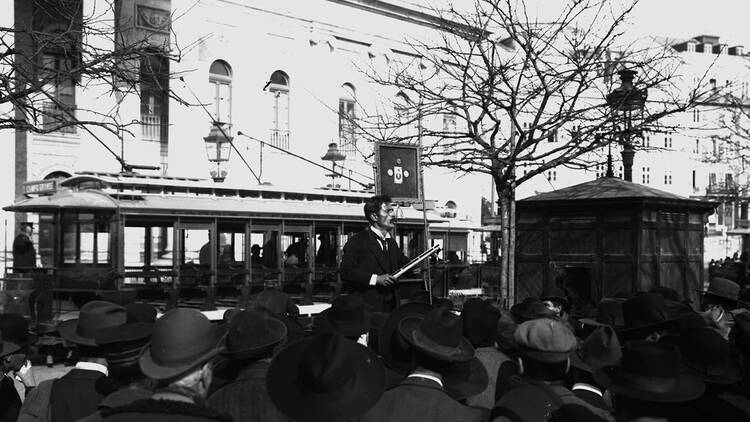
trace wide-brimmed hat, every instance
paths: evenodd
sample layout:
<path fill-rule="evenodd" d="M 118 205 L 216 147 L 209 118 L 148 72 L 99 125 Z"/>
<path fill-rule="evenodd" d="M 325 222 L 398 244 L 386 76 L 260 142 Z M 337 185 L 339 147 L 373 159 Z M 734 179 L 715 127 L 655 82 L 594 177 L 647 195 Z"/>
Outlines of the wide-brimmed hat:
<path fill-rule="evenodd" d="M 605 325 L 617 328 L 621 328 L 624 326 L 623 307 L 624 299 L 608 298 L 603 298 L 598 302 L 596 319 L 586 318 L 579 319 L 579 322 L 585 325 L 594 326 L 600 326 Z"/>
<path fill-rule="evenodd" d="M 79 345 L 90 346 L 135 340 L 147 337 L 151 332 L 152 324 L 146 323 L 127 324 L 127 313 L 124 307 L 109 302 L 95 300 L 85 304 L 79 309 L 79 318 L 63 321 L 58 326 L 58 331 L 65 340 Z"/>
<path fill-rule="evenodd" d="M 128 323 L 144 322 L 149 323 L 153 323 L 156 321 L 158 312 L 154 306 L 148 303 L 140 302 L 133 302 L 125 305 Z"/>
<path fill-rule="evenodd" d="M 658 402 L 671 403 L 686 402 L 701 396 L 705 390 L 705 384 L 696 376 L 682 369 L 680 352 L 676 346 L 666 343 L 641 340 L 633 340 L 626 343 L 621 366 L 607 366 L 594 372 L 594 378 L 601 385 L 617 394 L 648 402 Z"/>
<path fill-rule="evenodd" d="M 550 310 L 543 302 L 536 298 L 528 298 L 518 304 L 514 305 L 510 308 L 510 312 L 516 319 L 519 323 L 530 320 L 540 318 L 552 317 L 556 315 L 554 311 Z"/>
<path fill-rule="evenodd" d="M 606 366 L 619 365 L 622 358 L 621 346 L 617 336 L 613 328 L 608 326 L 599 326 L 589 336 L 580 343 L 574 352 L 570 354 L 571 361 L 571 365 L 579 369 L 591 373 L 598 369 Z"/>
<path fill-rule="evenodd" d="M 16 344 L 22 347 L 35 344 L 39 337 L 36 334 L 29 331 L 28 321 L 21 315 L 16 313 L 2 313 L 0 316 L 0 330 L 5 340 Z"/>
<path fill-rule="evenodd" d="M 704 290 L 697 289 L 697 291 L 720 302 L 735 306 L 739 305 L 744 306 L 750 306 L 750 304 L 740 300 L 739 296 L 741 288 L 739 284 L 731 280 L 721 277 L 715 277 L 710 279 L 708 288 Z"/>
<path fill-rule="evenodd" d="M 258 357 L 271 351 L 274 346 L 286 338 L 286 326 L 280 321 L 274 318 L 264 317 L 261 313 L 251 310 L 243 310 L 232 316 L 229 322 L 225 343 L 226 350 L 221 353 L 231 359 L 250 359 Z"/>
<path fill-rule="evenodd" d="M 18 344 L 8 341 L 4 341 L 2 332 L 0 332 L 0 357 L 15 353 L 22 348 Z"/>
<path fill-rule="evenodd" d="M 143 373 L 150 378 L 158 380 L 174 378 L 210 360 L 222 351 L 221 340 L 221 331 L 211 324 L 210 320 L 198 310 L 186 308 L 176 308 L 166 312 L 153 326 L 152 340 L 150 346 L 145 349 L 139 360 L 139 364 Z"/>
<path fill-rule="evenodd" d="M 739 352 L 731 348 L 730 343 L 721 336 L 716 330 L 709 328 L 697 328 L 682 334 L 679 343 L 680 350 L 684 364 L 694 373 L 706 382 L 714 384 L 733 384 L 744 378 L 744 370 L 739 357 Z"/>
<path fill-rule="evenodd" d="M 399 333 L 420 353 L 442 362 L 466 362 L 475 357 L 475 351 L 469 340 L 463 336 L 463 326 L 460 318 L 444 307 L 432 309 L 427 315 L 411 315 L 402 319 L 399 324 Z"/>
<path fill-rule="evenodd" d="M 256 295 L 251 301 L 251 307 L 262 307 L 267 309 L 274 313 L 281 315 L 289 315 L 294 317 L 299 316 L 299 309 L 297 305 L 293 303 L 289 295 L 282 291 L 274 288 L 267 288 Z"/>
<path fill-rule="evenodd" d="M 495 342 L 497 335 L 497 323 L 501 315 L 501 311 L 487 301 L 477 298 L 471 298 L 465 301 L 461 314 L 461 318 L 463 323 L 463 334 L 470 342 L 475 347 L 483 347 L 492 346 Z"/>
<path fill-rule="evenodd" d="M 356 343 L 346 339 L 337 333 L 322 333 L 291 344 L 281 351 L 272 361 L 267 374 L 267 388 L 272 401 L 281 412 L 296 421 L 309 422 L 340 422 L 352 420 L 363 414 L 375 405 L 383 394 L 385 387 L 385 371 L 381 361 L 373 351 Z"/>
<path fill-rule="evenodd" d="M 518 346 L 521 355 L 536 361 L 551 363 L 562 362 L 566 360 L 577 345 L 577 341 L 569 326 L 563 322 L 556 319 L 546 318 L 540 318 L 524 322 L 518 325 L 514 333 L 514 340 Z"/>
<path fill-rule="evenodd" d="M 334 299 L 330 307 L 316 316 L 314 320 L 314 325 L 319 329 L 325 331 L 333 330 L 338 332 L 347 337 L 358 337 L 368 332 L 371 326 L 371 314 L 367 309 L 363 298 L 359 295 L 343 295 Z"/>
<path fill-rule="evenodd" d="M 427 303 L 417 302 L 412 302 L 401 305 L 394 309 L 386 319 L 379 333 L 379 350 L 384 363 L 393 370 L 401 374 L 405 375 L 411 370 L 412 360 L 412 349 L 409 343 L 399 333 L 398 327 L 402 319 L 412 316 L 422 316 L 426 315 L 434 308 Z"/>
<path fill-rule="evenodd" d="M 655 293 L 643 293 L 627 300 L 623 304 L 623 308 L 624 326 L 618 329 L 617 333 L 621 340 L 642 339 L 655 330 L 663 330 L 678 325 L 679 316 L 671 313 L 666 300 L 661 294 Z"/>
<path fill-rule="evenodd" d="M 131 303 L 126 305 L 125 304 L 126 320 L 125 324 L 105 329 L 95 336 L 95 340 L 98 345 L 110 345 L 115 343 L 130 342 L 137 340 L 146 340 L 151 334 L 157 314 L 157 310 L 154 306 L 147 303 Z"/>

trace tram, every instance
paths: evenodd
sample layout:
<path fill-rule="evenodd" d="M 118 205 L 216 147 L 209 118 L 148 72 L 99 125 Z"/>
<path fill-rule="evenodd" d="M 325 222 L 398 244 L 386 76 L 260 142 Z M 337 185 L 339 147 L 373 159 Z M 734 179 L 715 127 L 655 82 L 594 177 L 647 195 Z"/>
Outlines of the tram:
<path fill-rule="evenodd" d="M 39 264 L 34 268 L 13 267 L 5 271 L 8 277 L 32 273 L 37 281 L 56 293 L 100 297 L 119 302 L 140 299 L 164 299 L 170 307 L 184 299 L 202 300 L 204 309 L 211 309 L 220 300 L 246 300 L 250 294 L 271 285 L 281 288 L 302 302 L 327 301 L 341 290 L 338 268 L 343 246 L 349 237 L 364 228 L 363 203 L 373 192 L 324 189 L 297 190 L 281 189 L 273 186 L 235 187 L 200 179 L 85 172 L 64 179 L 29 182 L 25 185 L 25 196 L 4 210 L 25 213 L 37 224 Z M 396 239 L 406 256 L 415 256 L 431 245 L 425 245 L 423 213 L 411 207 L 398 207 Z M 430 243 L 465 244 L 469 230 L 443 225 L 445 219 L 434 213 L 428 215 L 428 222 L 438 228 L 430 228 Z"/>

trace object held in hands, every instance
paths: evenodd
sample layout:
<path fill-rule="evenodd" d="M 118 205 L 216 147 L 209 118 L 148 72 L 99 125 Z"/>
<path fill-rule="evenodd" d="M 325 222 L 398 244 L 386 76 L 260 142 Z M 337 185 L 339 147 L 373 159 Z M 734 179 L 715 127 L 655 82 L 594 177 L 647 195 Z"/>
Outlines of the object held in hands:
<path fill-rule="evenodd" d="M 398 278 L 419 264 L 430 256 L 440 251 L 441 247 L 439 245 L 435 245 L 423 252 L 415 258 L 410 261 L 395 272 L 391 275 L 395 278 Z"/>

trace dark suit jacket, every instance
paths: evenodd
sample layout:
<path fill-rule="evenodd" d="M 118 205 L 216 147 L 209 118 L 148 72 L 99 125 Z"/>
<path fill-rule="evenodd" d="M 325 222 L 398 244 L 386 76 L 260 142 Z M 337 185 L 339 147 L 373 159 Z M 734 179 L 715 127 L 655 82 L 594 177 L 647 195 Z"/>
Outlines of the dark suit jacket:
<path fill-rule="evenodd" d="M 22 403 L 13 381 L 9 376 L 0 374 L 0 422 L 14 422 L 17 420 Z"/>
<path fill-rule="evenodd" d="M 398 386 L 384 393 L 378 403 L 360 418 L 362 422 L 380 422 L 385 421 L 394 422 L 433 421 L 438 422 L 442 421 L 451 422 L 482 421 L 484 416 L 480 410 L 464 406 L 449 396 L 440 385 L 433 381 L 421 378 L 407 378 Z"/>
<path fill-rule="evenodd" d="M 272 402 L 266 387 L 266 377 L 270 362 L 263 360 L 254 362 L 240 371 L 236 378 L 215 391 L 208 399 L 208 406 L 214 410 L 231 415 L 235 421 L 255 421 L 259 422 L 272 421 L 290 421 L 290 419 L 283 415 Z"/>
<path fill-rule="evenodd" d="M 90 415 L 98 410 L 98 405 L 104 398 L 116 390 L 114 382 L 99 371 L 74 368 L 62 377 L 54 381 L 51 394 L 50 405 L 53 422 L 62 421 L 76 421 Z"/>
<path fill-rule="evenodd" d="M 373 307 L 375 311 L 390 311 L 396 306 L 394 294 L 395 287 L 369 286 L 370 279 L 373 274 L 379 275 L 394 272 L 410 260 L 402 254 L 395 240 L 391 238 L 388 239 L 388 256 L 384 253 L 376 236 L 368 226 L 367 228 L 350 238 L 343 249 L 343 255 L 340 270 L 344 291 L 350 293 L 357 293 L 362 295 L 366 303 Z"/>

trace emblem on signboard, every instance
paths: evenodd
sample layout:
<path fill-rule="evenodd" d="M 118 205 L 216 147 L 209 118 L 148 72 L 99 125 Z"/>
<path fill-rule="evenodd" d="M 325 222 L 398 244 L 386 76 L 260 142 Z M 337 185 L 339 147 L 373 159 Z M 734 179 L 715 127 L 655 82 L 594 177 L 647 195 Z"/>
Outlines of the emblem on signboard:
<path fill-rule="evenodd" d="M 401 168 L 402 161 L 399 157 L 396 160 L 396 165 L 388 169 L 387 173 L 389 177 L 393 177 L 393 184 L 402 184 L 405 178 L 407 178 L 410 176 L 410 172 L 408 170 L 404 170 L 402 166 Z"/>
<path fill-rule="evenodd" d="M 169 32 L 170 22 L 171 20 L 169 11 L 139 4 L 136 5 L 137 25 L 138 27 L 159 32 Z"/>

